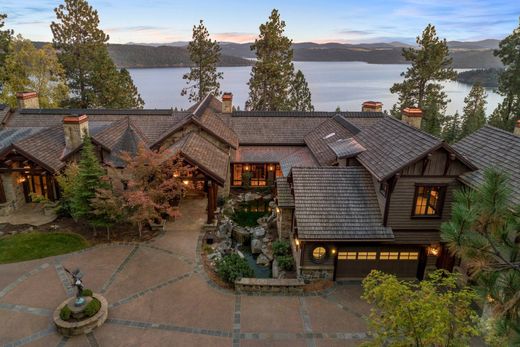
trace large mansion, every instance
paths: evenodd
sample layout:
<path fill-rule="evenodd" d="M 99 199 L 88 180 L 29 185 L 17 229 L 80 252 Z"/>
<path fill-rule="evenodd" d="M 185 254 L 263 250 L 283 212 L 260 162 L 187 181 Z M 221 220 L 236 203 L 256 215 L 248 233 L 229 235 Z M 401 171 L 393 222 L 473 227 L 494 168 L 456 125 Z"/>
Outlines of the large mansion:
<path fill-rule="evenodd" d="M 78 158 L 84 134 L 89 133 L 100 160 L 108 168 L 122 168 L 121 152 L 135 153 L 139 144 L 152 149 L 167 148 L 198 169 L 188 178 L 192 186 L 205 192 L 208 199 L 208 223 L 213 221 L 218 196 L 227 196 L 234 187 L 273 187 L 276 191 L 279 237 L 291 240 L 299 275 L 305 278 L 362 279 L 372 269 L 380 269 L 407 278 L 422 278 L 426 272 L 439 267 L 452 269 L 454 261 L 442 244 L 439 230 L 441 223 L 449 219 L 454 191 L 464 185 L 476 188 L 483 179 L 483 170 L 489 167 L 498 168 L 509 174 L 512 183 L 520 180 L 520 123 L 513 134 L 487 126 L 452 146 L 420 130 L 422 111 L 415 108 L 404 109 L 401 121 L 382 112 L 382 103 L 370 101 L 360 105 L 360 111 L 338 112 L 288 112 L 234 111 L 232 94 L 225 93 L 221 101 L 210 94 L 183 113 L 167 109 L 39 109 L 36 93 L 18 93 L 19 106 L 16 110 L 0 105 L 0 215 L 8 215 L 30 201 L 32 193 L 56 200 L 61 196 L 55 177 L 69 162 Z M 514 204 L 520 204 L 520 185 L 511 183 Z"/>

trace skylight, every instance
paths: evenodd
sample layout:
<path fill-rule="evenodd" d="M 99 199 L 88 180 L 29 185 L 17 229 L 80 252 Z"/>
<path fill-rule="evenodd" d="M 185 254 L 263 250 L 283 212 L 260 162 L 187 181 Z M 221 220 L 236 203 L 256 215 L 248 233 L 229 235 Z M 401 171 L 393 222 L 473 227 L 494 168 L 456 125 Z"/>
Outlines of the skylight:
<path fill-rule="evenodd" d="M 331 133 L 322 138 L 325 140 L 330 138 L 334 136 L 335 134 L 336 133 Z"/>

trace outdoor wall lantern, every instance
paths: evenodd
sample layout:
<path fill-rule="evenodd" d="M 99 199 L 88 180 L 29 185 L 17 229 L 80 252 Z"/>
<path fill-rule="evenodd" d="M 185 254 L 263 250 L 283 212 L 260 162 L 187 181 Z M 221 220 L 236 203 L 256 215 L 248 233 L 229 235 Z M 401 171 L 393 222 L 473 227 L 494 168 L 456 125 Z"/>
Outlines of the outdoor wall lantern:
<path fill-rule="evenodd" d="M 188 180 L 184 180 L 183 183 L 184 185 L 188 185 L 189 183 L 189 181 Z"/>
<path fill-rule="evenodd" d="M 247 164 L 244 168 L 245 171 L 249 171 L 250 170 L 250 166 L 248 165 Z"/>
<path fill-rule="evenodd" d="M 175 177 L 179 177 L 179 175 L 180 175 L 178 171 L 174 171 L 173 176 Z"/>
<path fill-rule="evenodd" d="M 23 176 L 22 176 L 17 179 L 17 183 L 20 184 L 26 181 L 26 178 Z"/>
<path fill-rule="evenodd" d="M 296 249 L 297 250 L 299 250 L 300 242 L 296 237 L 294 240 L 295 241 Z"/>
<path fill-rule="evenodd" d="M 279 214 L 280 212 L 280 211 L 279 207 L 276 207 L 276 213 Z"/>
<path fill-rule="evenodd" d="M 269 166 L 269 171 L 274 171 L 274 166 L 272 165 Z"/>
<path fill-rule="evenodd" d="M 438 256 L 440 253 L 440 245 L 431 245 L 427 247 L 427 255 L 430 256 Z"/>

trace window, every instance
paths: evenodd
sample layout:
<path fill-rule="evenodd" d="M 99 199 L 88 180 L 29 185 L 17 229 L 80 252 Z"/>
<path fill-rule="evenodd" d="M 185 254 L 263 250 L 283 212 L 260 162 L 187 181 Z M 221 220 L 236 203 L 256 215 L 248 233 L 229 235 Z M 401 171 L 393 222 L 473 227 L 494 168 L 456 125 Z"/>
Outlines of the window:
<path fill-rule="evenodd" d="M 399 252 L 380 252 L 380 260 L 397 260 L 398 258 Z"/>
<path fill-rule="evenodd" d="M 418 252 L 400 252 L 399 259 L 402 260 L 417 260 L 418 258 Z"/>
<path fill-rule="evenodd" d="M 313 259 L 316 261 L 323 261 L 325 257 L 326 253 L 326 249 L 324 247 L 318 246 L 320 247 L 315 247 L 312 252 Z"/>
<path fill-rule="evenodd" d="M 412 216 L 433 217 L 440 217 L 442 212 L 442 208 L 445 190 L 446 188 L 445 186 L 437 185 L 431 185 L 427 186 L 422 185 L 416 186 L 415 195 L 415 200 L 414 207 L 412 212 Z"/>
<path fill-rule="evenodd" d="M 358 256 L 357 259 L 360 260 L 375 260 L 376 258 L 376 252 L 358 252 Z"/>
<path fill-rule="evenodd" d="M 241 186 L 242 184 L 242 173 L 243 168 L 242 164 L 233 164 L 233 185 L 236 186 Z"/>

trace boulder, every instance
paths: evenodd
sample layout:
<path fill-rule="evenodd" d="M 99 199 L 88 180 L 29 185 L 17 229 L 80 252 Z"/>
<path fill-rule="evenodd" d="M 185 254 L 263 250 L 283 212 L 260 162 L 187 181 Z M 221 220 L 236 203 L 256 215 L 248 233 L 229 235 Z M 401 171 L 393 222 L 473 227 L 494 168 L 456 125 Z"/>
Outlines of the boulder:
<path fill-rule="evenodd" d="M 271 201 L 270 201 L 268 206 L 273 210 L 275 210 L 277 206 L 275 201 L 273 200 Z"/>
<path fill-rule="evenodd" d="M 267 200 L 271 200 L 272 199 L 272 195 L 270 194 L 266 194 L 268 195 L 264 195 L 263 198 L 263 199 L 267 201 Z"/>
<path fill-rule="evenodd" d="M 251 192 L 247 192 L 244 196 L 243 198 L 245 202 L 248 202 L 256 200 L 261 198 L 261 196 L 259 194 Z"/>
<path fill-rule="evenodd" d="M 216 261 L 221 259 L 222 257 L 221 253 L 217 252 L 215 252 L 210 254 L 206 257 L 211 261 Z"/>
<path fill-rule="evenodd" d="M 241 245 L 246 245 L 250 242 L 251 236 L 250 232 L 246 229 L 242 227 L 237 225 L 232 228 L 232 235 L 234 240 L 238 243 L 243 244 Z"/>
<path fill-rule="evenodd" d="M 263 244 L 261 240 L 257 239 L 253 239 L 251 242 L 251 253 L 254 254 L 260 254 L 262 251 L 262 246 Z"/>
<path fill-rule="evenodd" d="M 221 253 L 222 254 L 227 254 L 231 253 L 232 243 L 230 239 L 228 239 L 218 244 L 217 248 L 216 246 L 216 251 Z"/>
<path fill-rule="evenodd" d="M 258 226 L 251 229 L 252 237 L 256 239 L 259 239 L 264 237 L 266 233 L 265 229 L 263 227 L 259 226 Z"/>
<path fill-rule="evenodd" d="M 278 263 L 276 259 L 274 259 L 272 263 L 272 277 L 274 278 L 278 278 L 280 270 Z"/>
<path fill-rule="evenodd" d="M 257 259 L 256 263 L 259 265 L 264 266 L 268 266 L 270 265 L 270 261 L 265 255 L 261 254 L 257 257 Z"/>
<path fill-rule="evenodd" d="M 231 221 L 229 220 L 227 220 L 221 224 L 218 228 L 217 235 L 220 238 L 226 238 L 231 236 L 231 232 L 233 228 L 233 225 Z"/>
<path fill-rule="evenodd" d="M 261 251 L 263 255 L 264 255 L 271 261 L 273 260 L 274 256 L 273 252 L 272 247 L 271 247 L 267 244 L 264 243 L 261 248 Z"/>

